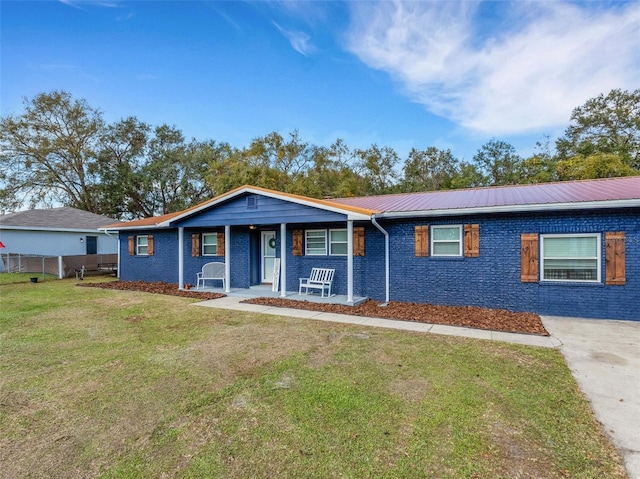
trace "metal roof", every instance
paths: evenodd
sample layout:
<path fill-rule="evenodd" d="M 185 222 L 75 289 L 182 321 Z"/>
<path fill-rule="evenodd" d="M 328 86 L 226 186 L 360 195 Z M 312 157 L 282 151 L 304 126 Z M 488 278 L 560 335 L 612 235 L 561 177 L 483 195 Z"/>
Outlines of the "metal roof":
<path fill-rule="evenodd" d="M 476 188 L 415 193 L 334 199 L 330 201 L 340 204 L 376 210 L 379 216 L 407 216 L 411 214 L 434 212 L 441 214 L 446 212 L 516 211 L 606 207 L 629 206 L 640 206 L 640 176 L 615 178 L 510 186 Z"/>
<path fill-rule="evenodd" d="M 60 207 L 62 208 L 40 209 L 29 210 L 7 214 L 0 216 L 0 228 L 16 229 L 25 228 L 33 228 L 55 230 L 95 230 L 109 223 L 113 223 L 114 219 L 109 217 L 100 215 L 70 207 Z"/>

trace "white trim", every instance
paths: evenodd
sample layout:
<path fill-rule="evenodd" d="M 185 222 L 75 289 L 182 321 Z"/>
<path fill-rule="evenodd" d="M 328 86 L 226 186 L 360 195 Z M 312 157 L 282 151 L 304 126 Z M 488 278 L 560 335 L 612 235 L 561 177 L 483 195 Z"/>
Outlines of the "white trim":
<path fill-rule="evenodd" d="M 217 232 L 204 232 L 202 233 L 201 234 L 201 255 L 204 256 L 218 256 L 217 251 L 218 253 L 218 246 L 217 242 L 218 234 Z M 214 236 L 215 236 L 216 240 L 215 244 L 216 248 L 216 253 L 205 253 L 205 240 L 204 239 L 205 235 Z M 206 246 L 213 246 L 213 244 L 209 243 Z"/>
<path fill-rule="evenodd" d="M 287 268 L 286 263 L 287 254 L 286 245 L 286 239 L 287 235 L 286 224 L 282 223 L 280 226 L 280 256 L 281 260 L 280 283 L 281 297 L 286 297 L 286 280 L 287 282 L 286 272 Z"/>
<path fill-rule="evenodd" d="M 328 239 L 328 256 L 348 256 L 348 246 L 349 240 L 348 236 L 348 229 L 340 228 L 334 228 L 328 230 L 327 241 Z M 339 232 L 344 231 L 347 235 L 346 241 L 342 242 L 332 242 L 331 237 L 331 232 Z M 347 244 L 347 253 L 342 254 L 340 253 L 332 253 L 332 243 L 339 244 Z"/>
<path fill-rule="evenodd" d="M 426 210 L 416 210 L 395 212 L 391 211 L 375 214 L 376 218 L 380 219 L 389 218 L 409 218 L 477 214 L 521 212 L 552 211 L 594 209 L 620 208 L 629 207 L 640 207 L 640 199 L 634 199 L 630 200 L 611 200 L 569 203 L 548 203 L 540 204 L 475 207 L 442 209 Z"/>
<path fill-rule="evenodd" d="M 347 223 L 347 303 L 353 303 L 354 299 L 354 295 L 353 291 L 354 287 L 353 259 L 353 221 L 349 220 Z"/>
<path fill-rule="evenodd" d="M 183 289 L 184 285 L 184 227 L 178 227 L 178 259 L 179 289 Z"/>
<path fill-rule="evenodd" d="M 328 235 L 326 229 L 309 229 L 304 231 L 305 252 L 305 256 L 328 256 Z M 320 232 L 324 233 L 324 253 L 308 253 L 308 245 L 307 234 L 310 232 Z"/>
<path fill-rule="evenodd" d="M 108 229 L 100 228 L 89 229 L 87 228 L 63 228 L 47 227 L 25 226 L 18 226 L 6 225 L 0 224 L 0 230 L 12 230 L 35 231 L 41 231 L 62 232 L 85 233 L 90 233 L 97 234 L 95 233 L 107 234 Z"/>
<path fill-rule="evenodd" d="M 268 244 L 265 244 L 265 238 L 268 236 L 272 236 L 275 242 L 277 235 L 276 230 L 264 230 L 260 232 L 260 239 L 261 275 L 261 283 L 267 283 L 273 279 L 273 268 L 270 274 L 267 274 L 265 266 L 265 261 L 267 258 L 271 258 L 275 259 L 277 256 L 277 250 L 274 244 L 273 249 L 273 256 L 267 256 L 266 252 Z"/>
<path fill-rule="evenodd" d="M 149 256 L 148 249 L 149 248 L 148 239 L 149 235 L 148 234 L 146 235 L 135 235 L 135 255 L 138 256 Z M 146 246 L 148 252 L 144 253 L 140 253 L 139 250 L 140 246 L 139 241 L 140 238 L 147 238 L 147 244 L 141 246 Z"/>
<path fill-rule="evenodd" d="M 555 233 L 553 234 L 540 234 L 540 250 L 539 254 L 540 262 L 540 282 L 567 283 L 590 283 L 594 284 L 602 282 L 602 266 L 601 233 Z M 561 258 L 564 259 L 596 259 L 597 277 L 598 278 L 590 280 L 572 279 L 544 279 L 544 263 L 545 259 L 544 254 L 544 240 L 547 238 L 568 238 L 571 237 L 596 237 L 596 258 Z"/>
<path fill-rule="evenodd" d="M 230 236 L 231 229 L 230 225 L 225 225 L 225 251 L 224 249 L 225 255 L 225 293 L 230 293 L 230 262 L 231 260 L 230 243 L 231 245 Z"/>
<path fill-rule="evenodd" d="M 431 225 L 430 237 L 431 241 L 430 244 L 431 252 L 431 256 L 436 257 L 462 257 L 463 247 L 462 243 L 463 241 L 462 225 Z M 459 233 L 459 240 L 436 240 L 435 238 L 434 229 L 446 229 L 458 229 Z M 457 254 L 436 254 L 434 246 L 438 243 L 453 243 L 458 242 L 459 246 Z"/>

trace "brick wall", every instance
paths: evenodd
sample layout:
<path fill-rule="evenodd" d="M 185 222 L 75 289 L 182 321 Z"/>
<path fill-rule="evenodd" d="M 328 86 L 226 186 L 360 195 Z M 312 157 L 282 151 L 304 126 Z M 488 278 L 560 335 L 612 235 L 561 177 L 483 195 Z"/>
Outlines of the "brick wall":
<path fill-rule="evenodd" d="M 547 315 L 640 320 L 640 212 L 635 209 L 591 213 L 550 213 L 527 215 L 493 215 L 489 217 L 457 217 L 404 222 L 391 222 L 382 225 L 391 233 L 391 299 L 449 305 L 476 305 L 491 308 L 503 308 L 515 311 L 531 311 Z M 626 234 L 626 284 L 622 286 L 606 286 L 603 279 L 601 283 L 521 283 L 520 278 L 520 233 L 602 233 L 602 266 L 604 279 L 604 232 L 623 230 Z M 480 256 L 475 258 L 416 257 L 414 253 L 414 225 L 468 224 L 480 224 Z"/>

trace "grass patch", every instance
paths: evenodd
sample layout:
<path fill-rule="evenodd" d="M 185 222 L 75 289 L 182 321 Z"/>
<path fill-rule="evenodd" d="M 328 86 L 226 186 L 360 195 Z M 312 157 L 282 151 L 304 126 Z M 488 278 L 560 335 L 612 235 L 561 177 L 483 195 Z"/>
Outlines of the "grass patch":
<path fill-rule="evenodd" d="M 501 478 L 626 477 L 619 456 L 604 436 L 558 351 L 459 338 L 442 337 L 188 306 L 194 300 L 152 294 L 75 287 L 73 281 L 62 280 L 41 285 L 19 284 L 3 287 L 0 312 L 0 448 L 0 468 L 7 477 L 69 477 L 134 478 L 163 477 L 262 477 Z"/>
<path fill-rule="evenodd" d="M 38 278 L 38 282 L 50 281 L 58 279 L 56 275 L 49 274 L 47 273 L 43 274 L 42 272 L 38 273 L 20 273 L 0 272 L 0 285 L 4 284 L 27 283 L 31 282 L 31 278 L 35 277 Z"/>

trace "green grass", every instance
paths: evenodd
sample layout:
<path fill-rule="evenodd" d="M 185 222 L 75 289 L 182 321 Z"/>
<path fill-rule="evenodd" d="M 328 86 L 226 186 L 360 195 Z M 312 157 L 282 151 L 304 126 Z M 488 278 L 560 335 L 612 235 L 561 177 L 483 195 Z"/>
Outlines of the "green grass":
<path fill-rule="evenodd" d="M 46 281 L 57 280 L 57 276 L 47 273 L 43 274 L 42 272 L 38 273 L 14 273 L 2 272 L 0 275 L 0 285 L 5 284 L 23 283 L 27 283 L 31 281 L 30 278 L 34 277 L 38 277 L 38 282 Z"/>
<path fill-rule="evenodd" d="M 0 477 L 98 477 L 102 478 L 199 477 L 250 478 L 294 477 L 459 478 L 603 478 L 626 478 L 618 454 L 604 436 L 558 351 L 467 339 L 443 337 L 195 307 L 190 299 L 78 287 L 66 280 L 36 285 L 26 284 L 4 285 L 0 291 Z"/>

